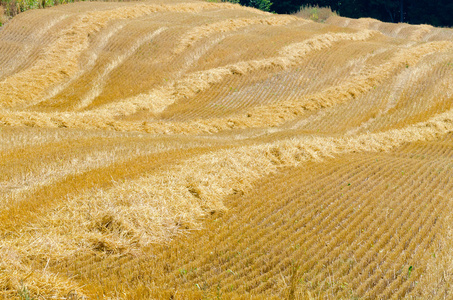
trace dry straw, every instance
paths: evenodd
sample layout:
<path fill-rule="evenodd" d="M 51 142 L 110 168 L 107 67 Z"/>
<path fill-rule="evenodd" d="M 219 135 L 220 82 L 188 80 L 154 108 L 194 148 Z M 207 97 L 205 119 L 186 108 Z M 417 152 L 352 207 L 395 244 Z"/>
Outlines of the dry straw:
<path fill-rule="evenodd" d="M 451 142 L 445 139 L 436 146 L 433 142 L 453 132 L 452 82 L 451 63 L 453 45 L 447 34 L 432 27 L 383 24 L 374 20 L 355 20 L 333 17 L 328 21 L 346 28 L 309 22 L 290 16 L 278 16 L 231 4 L 196 2 L 163 4 L 151 3 L 99 4 L 94 11 L 76 12 L 78 4 L 55 8 L 56 18 L 38 34 L 49 42 L 36 60 L 27 58 L 9 66 L 0 84 L 0 198 L 0 295 L 13 299 L 19 291 L 33 296 L 71 298 L 70 291 L 77 295 L 113 297 L 116 291 L 103 290 L 103 271 L 108 266 L 110 284 L 130 298 L 150 296 L 134 286 L 122 283 L 129 280 L 153 287 L 154 293 L 171 297 L 169 288 L 179 282 L 195 299 L 211 296 L 203 283 L 218 281 L 217 296 L 234 286 L 242 289 L 237 295 L 249 288 L 264 298 L 279 288 L 279 296 L 305 297 L 311 289 L 321 295 L 326 289 L 349 298 L 350 292 L 333 279 L 351 266 L 331 259 L 344 253 L 363 258 L 343 277 L 360 297 L 396 294 L 400 298 L 420 288 L 411 285 L 416 278 L 432 289 L 449 290 L 442 277 L 448 279 L 451 261 L 447 243 L 437 247 L 444 257 L 426 262 L 428 279 L 422 277 L 419 268 L 383 287 L 373 266 L 392 267 L 418 247 L 432 249 L 428 238 L 417 244 L 416 238 L 445 234 L 440 225 L 425 226 L 420 218 L 407 218 L 423 212 L 431 212 L 427 220 L 436 224 L 435 205 L 447 208 L 448 202 L 423 190 L 428 199 L 425 207 L 409 196 L 397 201 L 403 192 L 425 188 L 412 186 L 415 181 L 399 178 L 399 167 L 408 166 L 425 174 L 421 181 L 440 195 L 445 187 L 437 184 L 440 172 L 420 157 L 440 153 L 436 160 L 448 159 Z M 177 66 L 153 75 L 166 78 L 135 92 L 126 91 L 99 104 L 96 100 L 131 75 L 143 71 L 145 80 L 154 80 L 144 67 L 135 73 L 120 72 L 138 67 L 143 47 L 155 54 L 154 62 L 173 63 Z M 373 205 L 362 210 L 360 205 L 372 203 L 367 181 L 374 182 L 398 177 L 399 187 L 384 190 L 391 201 L 375 205 L 401 209 L 390 213 L 396 223 L 381 224 Z M 66 92 L 91 73 L 93 80 L 82 94 L 64 107 L 48 105 L 57 96 Z M 197 233 L 201 241 L 215 244 L 211 252 L 195 257 L 195 240 L 178 247 L 179 238 Z M 214 223 L 229 210 L 226 200 L 246 203 L 226 228 Z M 250 195 L 267 193 L 255 190 L 261 180 L 268 180 L 274 192 L 247 208 Z M 392 240 L 393 226 L 397 226 L 402 240 L 389 253 L 376 251 Z M 361 243 L 346 245 L 330 243 L 338 231 L 350 241 L 375 241 L 379 247 Z M 303 178 L 292 178 L 288 183 L 272 179 L 285 169 L 305 174 Z M 375 171 L 386 164 L 369 164 L 394 149 L 387 159 L 395 164 L 389 169 Z M 330 158 L 355 156 L 362 160 L 349 170 L 345 163 Z M 277 94 L 263 86 L 270 82 L 283 90 L 289 85 L 297 91 Z M 363 185 L 342 198 L 348 180 Z M 242 233 L 256 241 L 243 249 L 239 240 Z M 321 181 L 305 185 L 313 167 Z M 291 263 L 308 254 L 301 272 Z M 293 215 L 299 214 L 297 221 L 311 222 L 313 228 L 297 227 Z M 187 18 L 187 25 L 174 28 L 174 18 Z M 362 222 L 378 229 L 372 232 L 360 232 Z M 57 36 L 51 32 L 63 22 L 69 23 Z M 334 183 L 325 184 L 333 169 L 338 173 Z M 13 32 L 18 24 L 11 23 L 0 36 Z M 336 221 L 349 215 L 355 217 L 347 225 Z M 259 47 L 264 53 L 259 59 L 249 50 Z M 212 21 L 200 26 L 198 13 Z M 314 241 L 304 250 L 296 247 L 304 241 Z M 448 38 L 430 42 L 418 42 L 443 35 Z M 206 17 L 212 10 L 220 10 L 213 19 Z M 113 45 L 129 45 L 116 53 Z M 23 49 L 26 56 L 39 48 Z M 140 34 L 126 34 L 135 27 Z M 45 18 L 37 12 L 30 12 L 36 18 Z M 215 56 L 215 64 L 203 61 Z M 298 190 L 294 196 L 286 193 L 291 189 Z M 206 280 L 193 283 L 207 273 Z M 318 195 L 321 186 L 330 188 Z M 213 108 L 215 103 L 222 103 L 226 106 Z M 215 48 L 226 53 L 210 53 Z M 206 225 L 212 232 L 201 232 Z M 62 12 L 71 18 L 62 20 Z M 232 39 L 217 38 L 226 34 Z"/>
<path fill-rule="evenodd" d="M 369 18 L 351 19 L 338 16 L 332 16 L 327 21 L 328 24 L 347 27 L 351 28 L 376 30 L 386 35 L 393 37 L 401 38 L 414 41 L 434 41 L 439 31 L 442 31 L 446 36 L 453 37 L 453 30 L 445 28 L 441 29 L 428 25 L 423 24 L 421 25 L 411 25 L 403 23 L 395 24 L 382 22 L 378 20 Z"/>
<path fill-rule="evenodd" d="M 300 99 L 288 101 L 282 101 L 277 105 L 271 105 L 259 107 L 244 115 L 234 116 L 219 119 L 197 120 L 187 123 L 152 123 L 142 124 L 118 122 L 114 120 L 115 115 L 128 115 L 144 108 L 149 109 L 154 108 L 153 112 L 157 113 L 179 99 L 190 98 L 200 91 L 208 88 L 213 84 L 219 82 L 226 76 L 239 72 L 243 74 L 255 70 L 277 65 L 282 68 L 289 67 L 301 58 L 314 49 L 319 50 L 331 45 L 332 41 L 340 39 L 367 39 L 373 32 L 367 32 L 356 34 L 322 35 L 326 42 L 320 42 L 321 36 L 299 44 L 288 46 L 280 52 L 286 56 L 256 61 L 251 61 L 192 74 L 175 84 L 169 84 L 166 88 L 162 88 L 147 96 L 140 95 L 133 99 L 99 108 L 87 113 L 75 114 L 71 113 L 59 114 L 19 113 L 9 113 L 0 114 L 0 118 L 4 123 L 13 125 L 28 124 L 35 126 L 60 126 L 86 128 L 112 128 L 116 130 L 135 131 L 143 131 L 159 133 L 187 133 L 214 132 L 236 128 L 247 128 L 267 126 L 276 126 L 293 119 L 305 111 L 328 107 L 350 100 L 372 89 L 379 84 L 397 70 L 409 65 L 415 65 L 424 57 L 433 53 L 448 52 L 453 46 L 451 42 L 432 42 L 406 49 L 402 49 L 390 60 L 382 66 L 366 69 L 341 85 L 330 88 L 322 92 Z M 139 105 L 143 103 L 148 105 Z"/>
<path fill-rule="evenodd" d="M 179 43 L 179 45 L 172 51 L 176 54 L 183 52 L 186 48 L 190 47 L 198 41 L 211 35 L 215 33 L 223 33 L 235 31 L 248 26 L 260 24 L 274 26 L 284 26 L 299 19 L 294 17 L 284 15 L 286 16 L 279 16 L 263 18 L 247 19 L 230 19 L 208 24 L 202 26 L 196 27 L 187 32 Z"/>
<path fill-rule="evenodd" d="M 30 68 L 6 79 L 0 82 L 0 96 L 3 100 L 2 107 L 9 107 L 31 105 L 41 96 L 44 91 L 53 85 L 75 75 L 79 69 L 78 62 L 83 51 L 89 47 L 89 35 L 99 31 L 103 28 L 110 22 L 117 20 L 136 18 L 158 12 L 194 12 L 218 8 L 226 8 L 227 6 L 221 4 L 211 3 L 183 3 L 181 4 L 167 5 L 141 4 L 123 7 L 111 10 L 103 11 L 90 12 L 77 16 L 77 20 L 61 32 L 59 37 L 55 42 L 45 49 L 39 60 Z"/>

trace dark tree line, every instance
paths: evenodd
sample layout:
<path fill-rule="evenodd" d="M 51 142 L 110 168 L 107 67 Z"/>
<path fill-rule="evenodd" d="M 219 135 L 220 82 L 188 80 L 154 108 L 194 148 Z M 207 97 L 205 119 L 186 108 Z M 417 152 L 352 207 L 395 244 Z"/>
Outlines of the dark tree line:
<path fill-rule="evenodd" d="M 327 0 L 232 0 L 241 4 L 259 8 L 264 10 L 273 11 L 277 13 L 292 13 L 297 11 L 301 6 L 310 5 L 328 6 L 337 12 L 342 16 L 356 18 L 365 17 L 369 17 L 388 22 L 403 22 L 413 24 L 430 24 L 436 26 L 444 26 L 453 27 L 453 0 L 341 0 L 339 1 Z"/>

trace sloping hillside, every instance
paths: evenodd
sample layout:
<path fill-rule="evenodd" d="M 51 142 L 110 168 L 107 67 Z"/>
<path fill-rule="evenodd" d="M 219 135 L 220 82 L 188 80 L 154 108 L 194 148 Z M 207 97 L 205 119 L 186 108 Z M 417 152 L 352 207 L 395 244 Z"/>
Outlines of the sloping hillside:
<path fill-rule="evenodd" d="M 12 19 L 0 32 L 0 293 L 4 298 L 123 299 L 357 299 L 450 299 L 453 280 L 453 233 L 451 225 L 453 192 L 453 29 L 331 17 L 326 25 L 287 15 L 275 15 L 233 4 L 185 0 L 155 0 L 147 2 L 78 3 L 25 12 Z"/>

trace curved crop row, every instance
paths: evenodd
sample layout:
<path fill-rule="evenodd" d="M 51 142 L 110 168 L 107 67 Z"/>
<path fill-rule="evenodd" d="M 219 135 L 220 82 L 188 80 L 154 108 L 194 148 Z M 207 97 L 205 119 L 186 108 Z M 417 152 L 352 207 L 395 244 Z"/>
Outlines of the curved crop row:
<path fill-rule="evenodd" d="M 226 299 L 412 299 L 449 298 L 453 263 L 451 217 L 453 194 L 453 45 L 449 29 L 332 17 L 327 25 L 289 16 L 275 15 L 229 3 L 212 3 L 195 0 L 152 0 L 141 3 L 85 2 L 26 12 L 11 20 L 0 32 L 0 296 L 5 298 Z"/>

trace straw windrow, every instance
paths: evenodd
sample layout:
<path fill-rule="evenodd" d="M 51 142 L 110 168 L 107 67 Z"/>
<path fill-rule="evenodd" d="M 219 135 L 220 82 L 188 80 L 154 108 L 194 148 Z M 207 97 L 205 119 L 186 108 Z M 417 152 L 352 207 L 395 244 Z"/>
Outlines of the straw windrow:
<path fill-rule="evenodd" d="M 326 25 L 290 16 L 280 16 L 228 3 L 212 3 L 193 0 L 154 0 L 142 3 L 83 2 L 27 12 L 13 19 L 0 33 L 0 294 L 4 298 L 121 299 L 208 299 L 417 298 L 449 298 L 451 266 L 451 217 L 453 193 L 453 47 L 450 29 L 331 17 Z"/>

